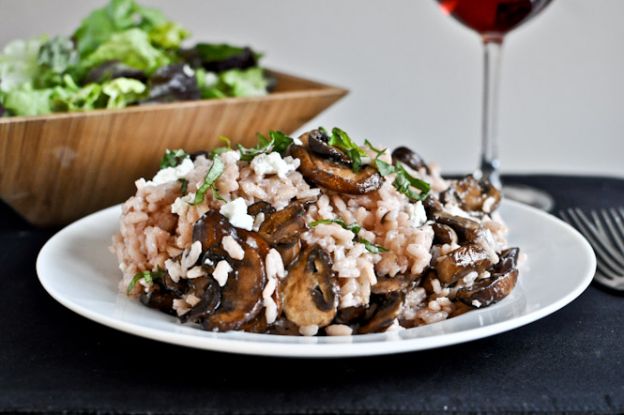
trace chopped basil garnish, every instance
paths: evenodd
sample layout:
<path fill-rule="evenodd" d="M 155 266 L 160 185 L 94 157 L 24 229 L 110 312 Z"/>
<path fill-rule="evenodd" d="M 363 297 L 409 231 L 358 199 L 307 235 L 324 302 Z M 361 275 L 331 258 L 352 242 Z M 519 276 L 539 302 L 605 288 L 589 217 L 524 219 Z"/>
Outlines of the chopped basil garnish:
<path fill-rule="evenodd" d="M 337 127 L 333 127 L 331 136 L 328 135 L 326 130 L 322 127 L 318 129 L 325 135 L 329 136 L 328 144 L 341 150 L 352 160 L 352 170 L 356 173 L 360 171 L 362 163 L 361 161 L 361 157 L 366 156 L 366 152 L 350 138 L 346 132 Z"/>
<path fill-rule="evenodd" d="M 277 152 L 283 155 L 291 144 L 293 143 L 293 139 L 280 131 L 269 131 L 268 135 L 269 138 L 259 133 L 257 134 L 258 140 L 258 144 L 252 148 L 246 148 L 239 144 L 238 148 L 241 155 L 241 160 L 246 161 L 250 161 L 258 155 L 266 153 Z"/>
<path fill-rule="evenodd" d="M 364 142 L 367 147 L 377 154 L 378 155 L 375 157 L 379 158 L 384 152 L 385 154 L 386 149 L 379 149 L 372 145 L 372 143 L 367 139 L 366 138 Z"/>
<path fill-rule="evenodd" d="M 127 293 L 130 294 L 133 290 L 138 282 L 142 279 L 148 284 L 152 284 L 154 280 L 164 277 L 164 271 L 160 268 L 156 271 L 143 271 L 136 274 L 134 276 L 130 282 L 127 289 Z"/>
<path fill-rule="evenodd" d="M 219 136 L 218 139 L 226 145 L 222 146 L 216 148 L 212 150 L 210 154 L 210 158 L 214 159 L 215 157 L 216 156 L 231 150 L 231 141 L 228 137 L 224 136 Z"/>
<path fill-rule="evenodd" d="M 181 191 L 182 195 L 186 195 L 187 194 L 188 186 L 188 180 L 184 178 L 181 178 L 177 181 L 181 183 Z"/>
<path fill-rule="evenodd" d="M 175 167 L 182 163 L 185 158 L 189 156 L 185 151 L 181 149 L 171 150 L 167 149 L 160 163 L 160 168 L 162 169 L 170 167 Z"/>
<path fill-rule="evenodd" d="M 374 163 L 379 173 L 384 177 L 396 172 L 396 170 L 394 166 L 378 158 L 374 159 Z"/>
<path fill-rule="evenodd" d="M 363 238 L 358 235 L 361 229 L 360 225 L 356 223 L 351 224 L 347 224 L 343 221 L 339 219 L 319 219 L 321 220 L 313 221 L 309 225 L 312 229 L 320 224 L 337 224 L 343 228 L 352 232 L 355 234 L 355 241 L 363 244 L 368 251 L 374 254 L 378 254 L 382 252 L 386 252 L 389 250 L 384 247 L 373 243 Z"/>
<path fill-rule="evenodd" d="M 206 192 L 210 189 L 214 190 L 213 191 L 213 196 L 218 195 L 214 186 L 218 178 L 220 177 L 224 170 L 224 166 L 223 162 L 219 156 L 213 158 L 213 163 L 206 175 L 202 184 L 197 191 L 192 205 L 198 205 L 204 201 Z M 223 199 L 219 197 L 216 199 Z"/>
<path fill-rule="evenodd" d="M 431 188 L 429 183 L 412 176 L 408 173 L 400 162 L 397 162 L 395 167 L 396 175 L 393 185 L 397 190 L 407 196 L 411 201 L 421 201 L 426 198 Z M 420 192 L 415 192 L 412 188 L 416 188 Z"/>

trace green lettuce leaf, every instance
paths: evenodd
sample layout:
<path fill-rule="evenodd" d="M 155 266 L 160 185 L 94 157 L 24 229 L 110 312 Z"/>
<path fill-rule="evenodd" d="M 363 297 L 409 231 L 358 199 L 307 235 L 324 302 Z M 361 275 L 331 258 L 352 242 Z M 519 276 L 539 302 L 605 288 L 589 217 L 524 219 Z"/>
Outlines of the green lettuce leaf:
<path fill-rule="evenodd" d="M 47 114 L 53 112 L 50 103 L 50 96 L 53 89 L 43 89 L 37 90 L 32 88 L 31 84 L 24 84 L 19 87 L 4 93 L 3 102 L 3 106 L 10 114 L 18 116 L 26 116 Z"/>
<path fill-rule="evenodd" d="M 25 84 L 31 83 L 38 71 L 37 57 L 42 41 L 41 39 L 33 39 L 31 40 L 16 40 L 11 42 L 6 45 L 0 54 L 0 91 L 8 92 Z"/>
<path fill-rule="evenodd" d="M 42 88 L 63 84 L 63 73 L 74 69 L 78 61 L 78 55 L 71 40 L 67 37 L 57 36 L 43 43 L 40 48 L 38 54 L 37 61 L 39 69 L 34 82 L 35 86 Z"/>
<path fill-rule="evenodd" d="M 148 32 L 151 43 L 156 46 L 165 49 L 178 49 L 184 39 L 186 39 L 189 35 L 188 31 L 175 23 L 171 21 L 168 21 L 155 27 Z"/>
<path fill-rule="evenodd" d="M 105 62 L 115 60 L 134 68 L 150 73 L 160 67 L 170 63 L 169 57 L 161 51 L 153 47 L 150 42 L 147 34 L 139 29 L 130 29 L 126 31 L 114 34 L 104 43 L 99 46 L 95 51 L 85 58 L 81 64 L 82 71 L 85 72 Z"/>
<path fill-rule="evenodd" d="M 100 85 L 92 83 L 79 88 L 68 74 L 63 77 L 64 85 L 55 87 L 52 92 L 50 97 L 51 105 L 54 111 L 59 112 L 69 112 L 87 110 L 103 107 L 102 88 Z"/>
<path fill-rule="evenodd" d="M 244 70 L 234 69 L 223 72 L 219 75 L 220 80 L 224 87 L 225 93 L 229 96 L 237 97 L 262 96 L 267 94 L 267 79 L 265 78 L 263 69 L 258 67 L 254 67 Z"/>
<path fill-rule="evenodd" d="M 133 28 L 137 28 L 147 33 L 154 31 L 155 35 L 154 45 L 169 48 L 164 44 L 170 44 L 181 37 L 180 42 L 187 35 L 186 31 L 173 23 L 168 21 L 164 15 L 157 9 L 138 5 L 135 0 L 112 0 L 102 8 L 93 11 L 81 24 L 72 37 L 75 41 L 81 57 L 85 57 L 94 51 L 102 44 L 109 40 L 112 35 Z"/>
<path fill-rule="evenodd" d="M 136 102 L 145 96 L 147 89 L 146 85 L 138 80 L 127 78 L 117 78 L 107 82 L 102 85 L 102 92 L 109 97 L 105 108 L 123 108 L 131 104 Z"/>

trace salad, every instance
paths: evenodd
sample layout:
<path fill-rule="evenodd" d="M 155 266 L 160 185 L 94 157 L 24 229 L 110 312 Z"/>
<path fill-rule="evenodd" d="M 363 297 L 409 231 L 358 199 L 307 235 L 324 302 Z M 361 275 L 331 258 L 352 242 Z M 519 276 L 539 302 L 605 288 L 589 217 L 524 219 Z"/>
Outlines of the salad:
<path fill-rule="evenodd" d="M 0 54 L 0 116 L 24 116 L 63 112 L 81 111 L 104 108 L 123 108 L 128 106 L 177 101 L 266 95 L 273 81 L 258 64 L 262 56 L 250 48 L 211 43 L 198 43 L 191 47 L 183 47 L 182 43 L 190 35 L 187 30 L 167 18 L 157 9 L 141 6 L 133 0 L 111 0 L 105 7 L 95 10 L 85 18 L 71 36 L 40 37 L 28 40 L 15 40 L 6 45 Z"/>

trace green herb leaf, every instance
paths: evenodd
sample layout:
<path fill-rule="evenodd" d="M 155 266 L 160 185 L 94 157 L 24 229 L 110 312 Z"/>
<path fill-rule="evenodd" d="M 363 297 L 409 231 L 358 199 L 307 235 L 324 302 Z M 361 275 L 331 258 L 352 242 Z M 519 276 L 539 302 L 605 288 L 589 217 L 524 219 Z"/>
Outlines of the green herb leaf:
<path fill-rule="evenodd" d="M 182 161 L 189 155 L 185 151 L 181 149 L 171 150 L 167 149 L 164 156 L 160 163 L 160 168 L 162 169 L 170 167 L 175 167 L 182 163 Z"/>
<path fill-rule="evenodd" d="M 378 158 L 374 159 L 374 163 L 378 171 L 383 177 L 387 176 L 396 172 L 396 170 L 394 166 Z"/>
<path fill-rule="evenodd" d="M 212 195 L 213 199 L 222 201 L 223 202 L 227 202 L 227 200 L 221 196 L 219 192 L 213 186 L 211 187 Z"/>
<path fill-rule="evenodd" d="M 360 171 L 362 163 L 360 153 L 357 149 L 352 149 L 348 151 L 348 154 L 352 162 L 352 171 L 356 173 Z"/>
<path fill-rule="evenodd" d="M 328 141 L 328 144 L 341 150 L 352 160 L 352 170 L 356 173 L 360 171 L 362 163 L 360 158 L 367 155 L 365 151 L 351 139 L 347 133 L 339 128 L 334 127 Z M 327 135 L 327 131 L 321 127 L 319 129 L 323 134 Z"/>
<path fill-rule="evenodd" d="M 187 194 L 188 186 L 188 180 L 184 178 L 181 178 L 177 181 L 181 183 L 181 191 L 182 195 L 186 195 Z"/>
<path fill-rule="evenodd" d="M 283 155 L 286 151 L 293 141 L 292 138 L 279 131 L 269 131 L 269 138 L 259 133 L 257 134 L 258 140 L 258 144 L 252 148 L 246 148 L 239 144 L 238 148 L 241 155 L 241 160 L 246 161 L 250 161 L 258 155 L 275 151 Z"/>
<path fill-rule="evenodd" d="M 130 294 L 133 290 L 139 281 L 142 279 L 148 284 L 152 284 L 155 280 L 163 277 L 165 272 L 165 271 L 159 268 L 155 271 L 144 271 L 136 273 L 130 282 L 127 289 L 127 293 Z"/>
<path fill-rule="evenodd" d="M 374 254 L 379 254 L 383 252 L 387 252 L 389 250 L 388 249 L 382 246 L 373 243 L 363 238 L 357 238 L 358 242 L 363 244 L 368 251 Z"/>
<path fill-rule="evenodd" d="M 379 149 L 372 145 L 372 143 L 367 139 L 365 139 L 364 142 L 367 147 L 377 154 L 377 158 L 384 154 L 386 150 L 387 149 Z"/>
<path fill-rule="evenodd" d="M 210 152 L 210 158 L 214 160 L 215 156 L 219 155 L 231 150 L 231 141 L 228 137 L 224 136 L 219 136 L 218 139 L 223 142 L 226 146 L 221 146 L 214 149 Z"/>
<path fill-rule="evenodd" d="M 426 198 L 430 190 L 430 184 L 424 181 L 414 177 L 409 174 L 402 165 L 401 163 L 397 162 L 395 169 L 397 174 L 395 179 L 393 185 L 397 190 L 407 196 L 411 201 L 421 201 Z M 416 193 L 412 188 L 412 187 L 420 191 Z"/>
<path fill-rule="evenodd" d="M 206 192 L 210 189 L 214 190 L 214 186 L 218 178 L 220 177 L 224 170 L 224 165 L 220 157 L 214 157 L 212 165 L 208 171 L 204 179 L 203 183 L 197 191 L 192 205 L 198 205 L 204 201 Z"/>

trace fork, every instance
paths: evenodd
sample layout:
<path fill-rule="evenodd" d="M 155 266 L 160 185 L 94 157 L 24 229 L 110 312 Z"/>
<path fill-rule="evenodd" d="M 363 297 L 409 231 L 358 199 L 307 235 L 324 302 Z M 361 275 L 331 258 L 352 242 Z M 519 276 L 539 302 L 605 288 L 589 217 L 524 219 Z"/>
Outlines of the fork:
<path fill-rule="evenodd" d="M 599 260 L 597 264 L 597 271 L 594 277 L 596 281 L 612 289 L 624 292 L 624 209 L 621 207 L 609 209 L 591 210 L 588 215 L 579 208 L 571 208 L 559 211 L 559 216 L 578 230 L 585 236 L 592 246 Z"/>

